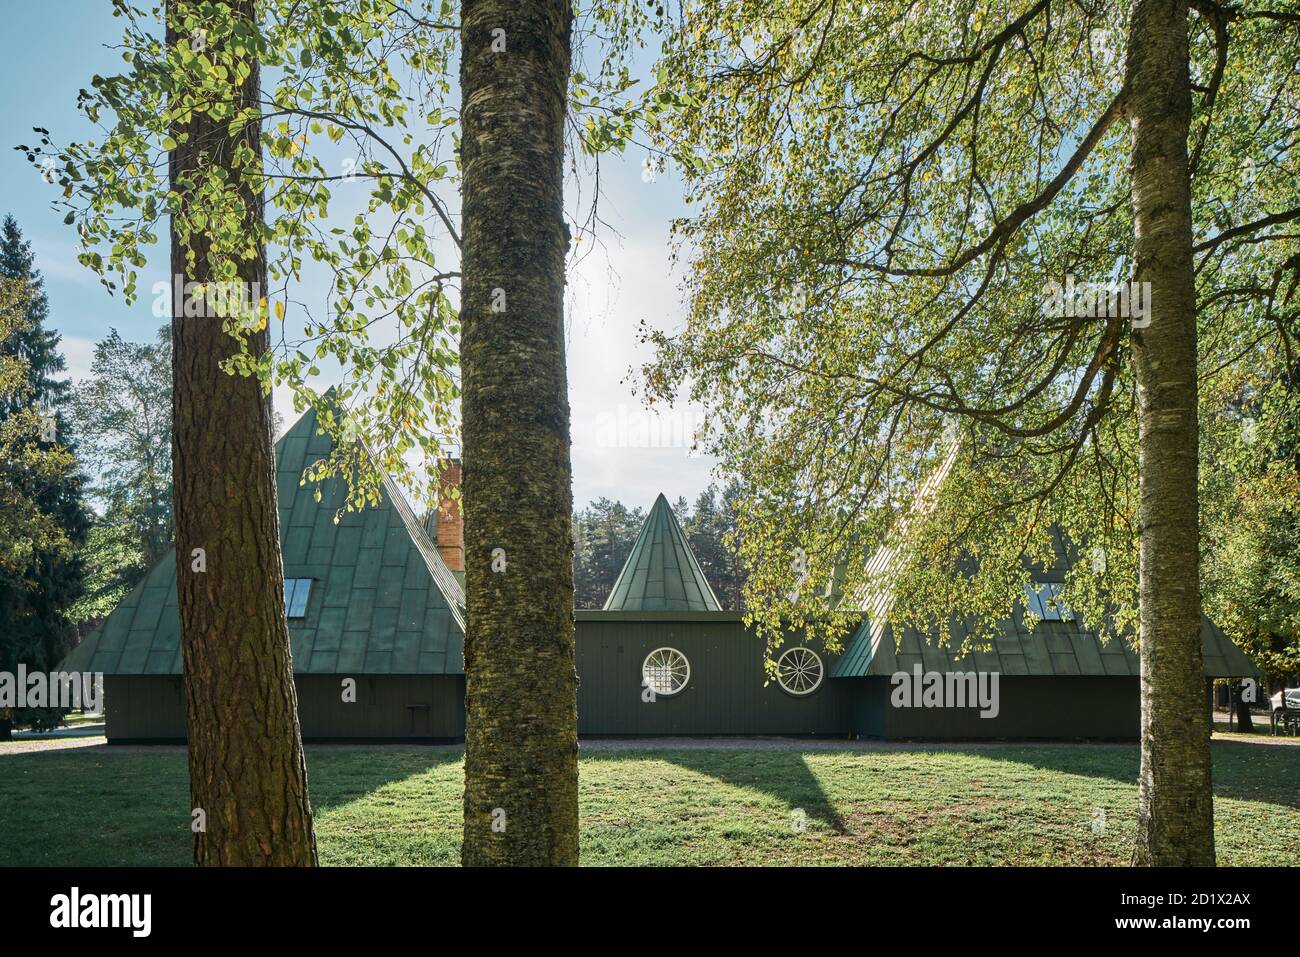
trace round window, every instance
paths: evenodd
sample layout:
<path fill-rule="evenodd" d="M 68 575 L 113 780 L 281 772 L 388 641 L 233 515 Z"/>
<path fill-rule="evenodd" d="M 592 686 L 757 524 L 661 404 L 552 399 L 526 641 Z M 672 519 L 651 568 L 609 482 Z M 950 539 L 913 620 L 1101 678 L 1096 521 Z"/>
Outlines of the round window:
<path fill-rule="evenodd" d="M 777 664 L 777 677 L 779 685 L 787 692 L 796 696 L 804 696 L 810 694 L 820 686 L 824 676 L 824 670 L 821 658 L 812 650 L 802 647 L 795 647 L 787 650 L 779 657 Z"/>
<path fill-rule="evenodd" d="M 673 648 L 663 647 L 650 652 L 644 660 L 642 669 L 643 685 L 649 688 L 657 695 L 672 696 L 684 689 L 690 679 L 690 665 L 685 655 Z"/>

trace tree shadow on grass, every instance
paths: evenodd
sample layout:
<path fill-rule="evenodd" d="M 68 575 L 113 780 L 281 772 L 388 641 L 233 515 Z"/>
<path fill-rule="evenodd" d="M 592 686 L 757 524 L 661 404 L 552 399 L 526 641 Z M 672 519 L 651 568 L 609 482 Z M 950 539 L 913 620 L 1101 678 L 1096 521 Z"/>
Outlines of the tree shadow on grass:
<path fill-rule="evenodd" d="M 10 753 L 0 758 L 0 862 L 11 865 L 70 866 L 184 866 L 192 860 L 192 842 L 188 772 L 184 748 L 130 746 Z M 365 799 L 378 790 L 462 759 L 459 750 L 413 748 L 405 750 L 320 749 L 307 745 L 308 786 L 315 815 Z"/>
<path fill-rule="evenodd" d="M 398 750 L 338 749 L 314 749 L 308 744 L 307 751 L 308 786 L 314 812 L 327 810 L 360 800 L 390 784 L 397 783 L 446 765 L 459 763 L 464 755 L 461 749 L 423 749 L 416 747 Z"/>
<path fill-rule="evenodd" d="M 605 761 L 659 759 L 729 785 L 770 795 L 788 806 L 792 813 L 801 809 L 807 817 L 822 822 L 838 834 L 848 833 L 849 828 L 798 750 L 740 750 L 711 750 L 703 749 L 661 750 L 598 753 L 598 760 Z"/>
<path fill-rule="evenodd" d="M 1274 804 L 1300 810 L 1300 748 L 1233 741 L 1216 741 L 1212 743 L 1213 783 L 1215 797 Z M 1018 763 L 1032 768 L 1107 779 L 1130 785 L 1137 784 L 1140 756 L 1137 744 L 1106 746 L 1072 744 L 1019 746 L 1011 743 L 979 752 L 988 759 Z"/>

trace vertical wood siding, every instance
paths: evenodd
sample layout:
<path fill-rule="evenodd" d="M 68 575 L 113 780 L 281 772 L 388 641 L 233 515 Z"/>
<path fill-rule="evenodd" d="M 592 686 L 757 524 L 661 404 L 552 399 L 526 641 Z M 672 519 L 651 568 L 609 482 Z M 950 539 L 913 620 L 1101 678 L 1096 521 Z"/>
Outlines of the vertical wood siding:
<path fill-rule="evenodd" d="M 736 621 L 577 621 L 579 734 L 588 735 L 856 735 L 897 739 L 1068 738 L 1134 739 L 1140 729 L 1137 677 L 1001 677 L 999 716 L 979 719 L 977 709 L 898 709 L 891 706 L 889 678 L 824 679 L 818 691 L 801 699 L 787 694 L 774 682 L 764 686 L 764 646 Z M 464 685 L 462 676 L 357 676 L 358 703 L 341 702 L 341 675 L 297 675 L 296 682 L 304 738 L 459 739 L 464 735 Z M 185 734 L 184 702 L 179 679 L 172 677 L 106 677 L 107 733 L 110 740 L 182 740 Z M 665 645 L 678 649 L 691 661 L 691 678 L 683 692 L 648 703 L 642 700 L 641 667 L 648 652 Z M 823 653 L 823 662 L 828 674 L 836 659 Z"/>
<path fill-rule="evenodd" d="M 364 738 L 381 739 L 458 739 L 464 735 L 462 676 L 400 677 L 357 677 L 356 703 L 343 703 L 341 695 L 343 676 L 297 675 L 296 682 L 301 728 L 305 739 Z M 185 736 L 184 702 L 178 678 L 110 677 L 105 679 L 107 737 L 112 741 L 184 740 Z"/>
<path fill-rule="evenodd" d="M 737 620 L 689 621 L 579 620 L 577 624 L 578 708 L 579 733 L 590 735 L 694 735 L 793 734 L 844 735 L 850 730 L 848 683 L 827 678 L 815 692 L 805 697 L 791 696 L 772 680 L 765 688 L 764 643 L 747 631 Z M 684 653 L 691 666 L 690 680 L 684 690 L 670 697 L 658 696 L 652 704 L 642 700 L 641 670 L 646 654 L 665 645 Z M 821 652 L 827 675 L 836 659 Z"/>
<path fill-rule="evenodd" d="M 894 708 L 889 698 L 893 689 L 888 678 L 883 676 L 847 680 L 861 690 L 855 709 L 856 731 L 863 736 L 881 736 L 892 739 L 1059 739 L 1082 738 L 1107 739 L 1137 739 L 1140 725 L 1138 677 L 1130 676 L 1017 677 L 1002 675 L 999 684 L 999 714 L 993 718 L 979 718 L 979 708 Z"/>

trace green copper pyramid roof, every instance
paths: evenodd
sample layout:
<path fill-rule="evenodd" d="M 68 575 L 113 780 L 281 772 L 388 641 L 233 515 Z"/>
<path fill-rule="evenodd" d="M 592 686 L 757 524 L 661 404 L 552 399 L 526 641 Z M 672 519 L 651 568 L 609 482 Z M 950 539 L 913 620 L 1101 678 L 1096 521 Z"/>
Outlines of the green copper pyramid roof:
<path fill-rule="evenodd" d="M 884 546 L 873 555 L 867 566 L 885 582 L 875 593 L 860 592 L 855 597 L 865 614 L 862 623 L 845 643 L 844 652 L 831 670 L 832 677 L 888 676 L 921 666 L 924 671 L 949 672 L 985 671 L 1006 675 L 1057 676 L 1140 676 L 1140 662 L 1136 649 L 1123 637 L 1102 638 L 1072 614 L 1063 620 L 1042 619 L 1031 627 L 1025 617 L 1024 604 L 1016 606 L 998 624 L 993 639 L 961 657 L 960 648 L 971 632 L 965 623 L 954 617 L 948 642 L 936 632 L 923 634 L 910 626 L 902 628 L 901 638 L 889 618 L 895 598 L 891 584 L 897 573 L 898 550 Z M 1258 670 L 1247 656 L 1208 617 L 1201 615 L 1201 636 L 1205 676 L 1210 677 L 1258 677 Z M 1047 567 L 1028 566 L 1034 591 L 1047 584 L 1062 584 L 1076 556 L 1058 527 L 1052 529 L 1053 561 Z"/>
<path fill-rule="evenodd" d="M 666 498 L 660 493 L 645 521 L 629 556 L 603 608 L 607 611 L 720 611 L 721 607 L 686 540 Z"/>
<path fill-rule="evenodd" d="M 380 504 L 362 511 L 343 512 L 337 525 L 333 517 L 345 500 L 345 482 L 336 477 L 320 483 L 321 501 L 314 501 L 315 484 L 299 485 L 304 468 L 331 450 L 330 438 L 317 432 L 317 414 L 311 409 L 276 443 L 277 489 L 285 579 L 312 579 L 304 617 L 288 620 L 295 674 L 429 675 L 463 673 L 464 598 L 462 589 L 393 481 L 385 476 Z M 93 634 L 70 654 L 62 667 L 117 675 L 177 675 L 181 673 L 180 634 L 174 554 L 160 561 Z"/>
<path fill-rule="evenodd" d="M 899 642 L 892 624 L 886 622 L 877 628 L 866 618 L 846 643 L 844 652 L 830 673 L 835 677 L 888 676 L 901 671 L 909 672 L 918 664 L 926 671 L 949 672 L 983 671 L 1011 675 L 1056 676 L 1139 676 L 1139 656 L 1128 640 L 1117 636 L 1105 641 L 1078 621 L 1043 620 L 1030 630 L 1019 608 L 1001 624 L 994 641 L 963 656 L 958 654 L 965 634 L 959 623 L 951 644 L 942 643 L 938 634 L 922 634 L 908 626 Z M 1206 677 L 1258 677 L 1258 668 L 1208 617 L 1202 616 L 1201 640 Z"/>

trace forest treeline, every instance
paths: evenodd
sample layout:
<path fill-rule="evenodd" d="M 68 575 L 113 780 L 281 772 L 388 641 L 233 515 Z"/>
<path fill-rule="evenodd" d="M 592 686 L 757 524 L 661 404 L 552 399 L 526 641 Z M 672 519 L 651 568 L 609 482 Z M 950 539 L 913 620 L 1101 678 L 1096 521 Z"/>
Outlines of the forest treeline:
<path fill-rule="evenodd" d="M 736 531 L 736 503 L 741 493 L 739 481 L 733 479 L 725 484 L 714 482 L 697 496 L 693 504 L 680 495 L 672 504 L 674 514 L 723 610 L 743 611 L 745 574 L 733 542 Z M 574 513 L 574 537 L 575 607 L 581 609 L 600 609 L 608 596 L 631 550 L 647 514 L 643 506 L 629 507 L 621 501 L 601 497 Z"/>

